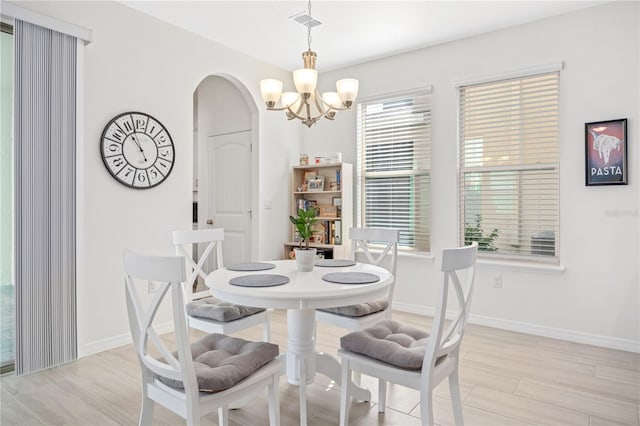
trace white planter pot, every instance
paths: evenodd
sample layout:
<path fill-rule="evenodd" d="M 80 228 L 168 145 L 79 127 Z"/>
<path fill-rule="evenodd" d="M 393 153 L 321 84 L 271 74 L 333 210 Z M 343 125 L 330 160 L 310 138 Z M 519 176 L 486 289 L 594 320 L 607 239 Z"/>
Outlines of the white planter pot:
<path fill-rule="evenodd" d="M 304 272 L 308 272 L 313 270 L 314 265 L 316 257 L 316 248 L 306 249 L 294 248 L 295 255 L 297 266 L 298 271 Z"/>

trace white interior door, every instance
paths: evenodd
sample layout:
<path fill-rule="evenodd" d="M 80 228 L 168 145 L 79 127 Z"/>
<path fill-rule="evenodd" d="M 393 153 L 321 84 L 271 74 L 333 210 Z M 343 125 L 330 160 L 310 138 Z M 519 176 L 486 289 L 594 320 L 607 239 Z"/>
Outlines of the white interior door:
<path fill-rule="evenodd" d="M 234 133 L 208 137 L 206 147 L 207 189 L 208 193 L 206 209 L 204 213 L 208 224 L 216 228 L 225 228 L 225 239 L 223 245 L 223 256 L 225 265 L 231 265 L 236 263 L 247 262 L 251 260 L 251 158 L 251 130 Z"/>

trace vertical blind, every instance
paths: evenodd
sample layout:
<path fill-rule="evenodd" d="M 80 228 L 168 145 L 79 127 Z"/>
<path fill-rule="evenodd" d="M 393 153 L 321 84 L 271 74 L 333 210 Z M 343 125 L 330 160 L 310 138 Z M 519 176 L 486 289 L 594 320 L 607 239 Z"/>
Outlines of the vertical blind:
<path fill-rule="evenodd" d="M 430 251 L 430 193 L 431 123 L 430 90 L 423 90 L 400 96 L 392 96 L 358 104 L 358 209 L 360 226 L 398 229 L 400 233 L 399 249 L 422 251 Z"/>
<path fill-rule="evenodd" d="M 76 358 L 76 219 L 75 188 L 76 174 L 76 67 L 77 39 L 73 37 L 16 19 L 14 28 L 15 50 L 15 107 L 14 111 L 15 147 L 15 205 L 16 211 L 15 234 L 16 310 L 16 370 L 18 374 L 26 374 L 68 362 Z"/>
<path fill-rule="evenodd" d="M 459 87 L 459 200 L 461 224 L 460 242 L 467 244 L 471 241 L 479 241 L 479 250 L 487 254 L 554 262 L 558 261 L 559 235 L 559 71 L 542 74 Z"/>

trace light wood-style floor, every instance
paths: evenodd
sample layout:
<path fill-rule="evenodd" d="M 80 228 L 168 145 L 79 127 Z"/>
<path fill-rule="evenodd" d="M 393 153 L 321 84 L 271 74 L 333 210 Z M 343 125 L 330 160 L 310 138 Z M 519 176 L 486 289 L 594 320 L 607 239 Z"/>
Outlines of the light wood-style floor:
<path fill-rule="evenodd" d="M 588 426 L 639 425 L 640 409 L 640 355 L 478 326 L 470 325 L 462 345 L 463 356 L 460 375 L 466 425 L 583 425 Z M 12 374 L 1 377 L 0 424 L 5 425 L 137 425 L 140 403 L 139 369 L 132 346 L 128 345 L 81 359 L 74 363 L 29 376 L 19 378 Z M 352 425 L 419 425 L 418 392 L 390 384 L 386 414 L 377 414 L 375 381 L 364 377 L 363 382 L 374 394 L 371 403 L 354 403 L 350 420 Z M 339 417 L 339 387 L 320 374 L 307 390 L 309 425 L 337 425 Z M 230 411 L 230 425 L 256 426 L 268 424 L 266 398 L 260 397 L 245 408 Z M 288 384 L 283 376 L 280 387 L 282 425 L 299 425 L 297 386 Z M 441 426 L 454 424 L 446 381 L 436 389 L 434 415 L 436 423 Z M 318 349 L 334 355 L 344 330 L 319 324 L 318 333 Z M 276 310 L 272 326 L 272 342 L 279 344 L 282 352 L 286 350 L 286 314 Z M 185 421 L 158 405 L 154 417 L 154 425 L 182 425 Z M 415 325 L 430 325 L 430 319 L 396 311 L 394 319 Z M 255 328 L 239 335 L 254 340 L 260 340 L 261 328 Z M 214 413 L 203 420 L 203 424 L 217 425 L 217 417 Z"/>

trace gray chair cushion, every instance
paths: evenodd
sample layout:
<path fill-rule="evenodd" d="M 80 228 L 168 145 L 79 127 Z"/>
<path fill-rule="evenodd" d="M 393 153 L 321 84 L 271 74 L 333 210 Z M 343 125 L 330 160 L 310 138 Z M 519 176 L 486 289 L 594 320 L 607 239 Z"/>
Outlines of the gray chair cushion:
<path fill-rule="evenodd" d="M 377 299 L 379 300 L 352 305 L 337 307 L 320 309 L 318 310 L 350 317 L 360 317 L 364 316 L 385 310 L 389 305 L 387 299 Z"/>
<path fill-rule="evenodd" d="M 414 327 L 408 326 L 392 320 L 385 320 L 379 322 L 375 325 L 362 330 L 352 332 L 342 337 L 340 341 L 343 349 L 370 357 L 404 369 L 421 369 L 429 333 Z"/>
<path fill-rule="evenodd" d="M 221 301 L 213 297 L 206 298 L 192 301 L 186 305 L 186 311 L 189 316 L 204 318 L 224 322 L 232 321 L 264 311 L 266 309 L 231 304 L 227 302 Z"/>
<path fill-rule="evenodd" d="M 237 383 L 251 375 L 261 367 L 276 358 L 279 354 L 279 347 L 274 344 L 263 342 L 253 342 L 242 339 L 214 333 L 206 336 L 191 344 L 191 349 L 199 390 L 203 392 L 219 392 L 232 387 Z M 182 381 L 156 376 L 162 382 L 172 387 L 183 388 Z"/>

